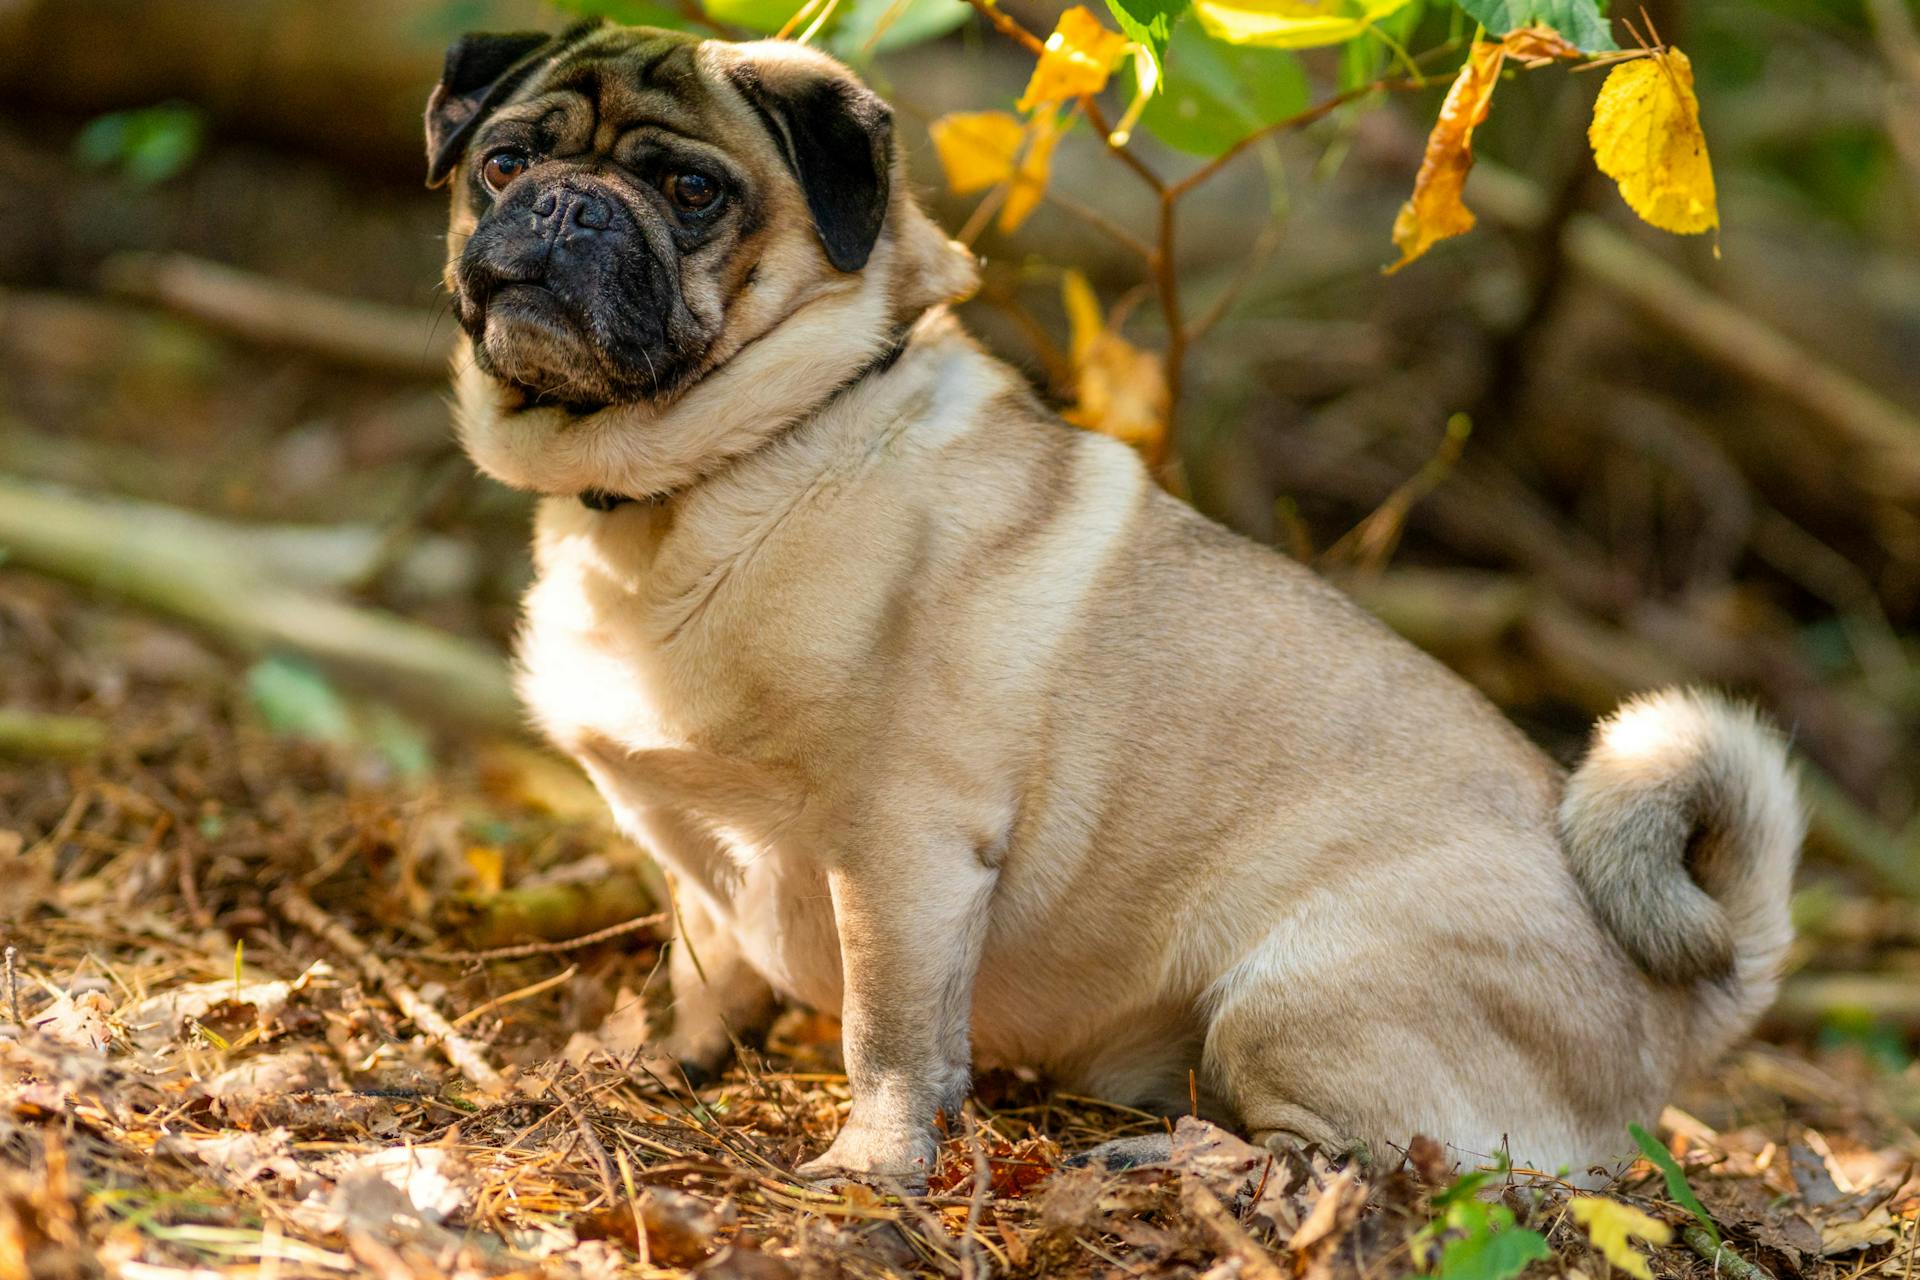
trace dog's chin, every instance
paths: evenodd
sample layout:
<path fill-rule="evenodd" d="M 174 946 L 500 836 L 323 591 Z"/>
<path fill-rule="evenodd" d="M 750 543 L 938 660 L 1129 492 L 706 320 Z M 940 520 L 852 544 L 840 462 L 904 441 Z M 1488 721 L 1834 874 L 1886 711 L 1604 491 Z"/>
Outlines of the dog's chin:
<path fill-rule="evenodd" d="M 592 346 L 588 332 L 569 308 L 544 287 L 515 283 L 497 289 L 486 302 L 484 326 L 475 347 L 476 362 L 490 376 L 519 393 L 530 404 L 554 404 L 577 410 L 589 410 L 638 397 L 613 376 Z"/>

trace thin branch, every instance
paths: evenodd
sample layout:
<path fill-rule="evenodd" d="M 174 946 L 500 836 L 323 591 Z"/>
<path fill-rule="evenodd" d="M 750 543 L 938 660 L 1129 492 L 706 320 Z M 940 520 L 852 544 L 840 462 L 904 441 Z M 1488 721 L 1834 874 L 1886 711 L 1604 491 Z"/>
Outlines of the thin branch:
<path fill-rule="evenodd" d="M 290 922 L 316 936 L 352 961 L 366 978 L 385 991 L 408 1019 L 435 1042 L 451 1063 L 481 1090 L 497 1095 L 505 1094 L 510 1087 L 504 1077 L 489 1063 L 480 1049 L 456 1030 L 436 1007 L 418 992 L 362 940 L 296 888 L 288 884 L 270 893 L 269 901 Z"/>
<path fill-rule="evenodd" d="M 1116 243 L 1145 259 L 1150 259 L 1155 251 L 1147 241 L 1111 220 L 1094 208 L 1066 195 L 1049 190 L 1042 197 L 1049 204 L 1113 239 Z"/>
<path fill-rule="evenodd" d="M 1426 87 L 1432 81 L 1407 77 L 1381 78 L 1335 95 L 1281 120 L 1266 125 L 1243 137 L 1198 169 L 1166 187 L 1167 198 L 1176 200 L 1213 177 L 1243 153 L 1270 137 L 1300 129 L 1317 122 L 1345 105 L 1379 92 L 1411 90 Z M 1444 50 L 1447 45 L 1421 56 L 1427 59 Z"/>

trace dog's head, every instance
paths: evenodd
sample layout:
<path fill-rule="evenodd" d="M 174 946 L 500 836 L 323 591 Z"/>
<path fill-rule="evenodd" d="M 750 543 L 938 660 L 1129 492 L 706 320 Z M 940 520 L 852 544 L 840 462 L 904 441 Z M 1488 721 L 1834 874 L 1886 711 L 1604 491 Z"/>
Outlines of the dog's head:
<path fill-rule="evenodd" d="M 586 25 L 560 35 L 467 35 L 452 47 L 426 115 L 430 183 L 452 183 L 453 205 L 446 280 L 471 358 L 459 374 L 463 433 L 481 466 L 509 482 L 544 491 L 685 483 L 699 453 L 739 449 L 709 438 L 723 433 L 674 409 L 722 373 L 760 400 L 807 388 L 840 365 L 856 365 L 904 319 L 971 287 L 973 264 L 938 232 L 904 192 L 888 107 L 832 58 L 787 42 L 732 44 L 646 28 Z M 611 445 L 676 461 L 661 474 L 628 464 L 625 475 L 594 475 L 579 446 L 591 439 L 603 471 Z M 811 343 L 769 341 L 804 317 Z M 615 441 L 616 429 L 653 438 Z"/>

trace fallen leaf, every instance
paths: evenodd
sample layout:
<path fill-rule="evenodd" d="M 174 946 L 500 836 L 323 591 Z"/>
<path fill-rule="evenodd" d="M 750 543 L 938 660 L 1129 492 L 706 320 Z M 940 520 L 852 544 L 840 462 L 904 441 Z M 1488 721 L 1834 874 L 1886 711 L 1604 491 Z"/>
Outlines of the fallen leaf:
<path fill-rule="evenodd" d="M 222 1184 L 233 1187 L 244 1186 L 267 1174 L 294 1184 L 310 1179 L 295 1160 L 288 1131 L 281 1127 L 258 1133 L 231 1130 L 209 1135 L 171 1134 L 161 1138 L 156 1148 L 159 1153 L 196 1161 L 208 1167 Z"/>
<path fill-rule="evenodd" d="M 1628 1237 L 1638 1237 L 1655 1246 L 1667 1244 L 1672 1238 L 1671 1228 L 1665 1223 L 1616 1200 L 1598 1196 L 1577 1196 L 1567 1206 L 1573 1217 L 1584 1226 L 1593 1245 L 1615 1266 L 1640 1280 L 1653 1280 L 1646 1255 L 1632 1247 Z"/>
<path fill-rule="evenodd" d="M 645 1230 L 648 1257 L 655 1263 L 688 1268 L 714 1252 L 721 1232 L 733 1224 L 736 1209 L 730 1200 L 716 1207 L 694 1195 L 664 1188 L 645 1188 L 634 1201 L 625 1201 L 591 1214 L 576 1227 L 582 1239 L 616 1239 L 637 1250 L 641 1226 Z"/>
<path fill-rule="evenodd" d="M 1014 178 L 1017 156 L 1027 131 L 1019 119 L 1006 111 L 952 112 L 931 122 L 928 130 L 950 191 L 957 195 L 973 194 Z"/>
<path fill-rule="evenodd" d="M 1820 1228 L 1820 1254 L 1828 1257 L 1862 1251 L 1895 1239 L 1900 1233 L 1900 1227 L 1889 1207 L 1882 1203 L 1856 1219 L 1824 1222 Z"/>
<path fill-rule="evenodd" d="M 1241 1221 L 1250 1216 L 1263 1218 L 1281 1233 L 1290 1233 L 1300 1225 L 1289 1192 L 1296 1178 L 1292 1165 L 1269 1149 L 1249 1143 L 1216 1124 L 1185 1115 L 1175 1123 L 1167 1164 L 1192 1176 L 1211 1191 Z"/>
<path fill-rule="evenodd" d="M 1467 232 L 1477 221 L 1462 199 L 1463 188 L 1473 162 L 1472 139 L 1474 128 L 1486 118 L 1492 93 L 1507 54 L 1504 46 L 1493 41 L 1474 43 L 1467 60 L 1445 98 L 1437 122 L 1431 130 L 1411 198 L 1401 208 L 1393 226 L 1393 242 L 1401 251 L 1401 259 L 1387 268 L 1389 275 L 1422 256 L 1437 241 Z"/>
<path fill-rule="evenodd" d="M 185 985 L 140 1001 L 123 1014 L 135 1044 L 150 1052 L 165 1048 L 192 1030 L 192 1024 L 208 1020 L 231 1024 L 233 1018 L 214 1017 L 216 1011 L 229 1015 L 245 1011 L 264 1037 L 294 994 L 305 990 L 314 980 L 331 974 L 331 968 L 319 961 L 292 981 L 266 980 L 237 983 L 227 980 Z"/>
<path fill-rule="evenodd" d="M 28 1020 L 28 1025 L 64 1047 L 103 1053 L 115 1037 L 111 1002 L 101 992 L 86 992 L 76 996 L 63 992 L 45 1009 Z"/>
<path fill-rule="evenodd" d="M 1208 33 L 1229 43 L 1286 48 L 1301 48 L 1343 43 L 1367 32 L 1382 19 L 1404 7 L 1410 0 L 1194 0 L 1194 10 Z"/>
<path fill-rule="evenodd" d="M 1716 230 L 1719 225 L 1715 185 L 1700 119 L 1690 62 L 1679 49 L 1653 50 L 1648 57 L 1619 64 L 1609 74 L 1596 101 L 1588 136 L 1599 169 L 1617 182 L 1623 200 L 1644 220 L 1657 228 L 1684 235 Z"/>
<path fill-rule="evenodd" d="M 1025 91 L 1015 105 L 1017 110 L 1025 112 L 1041 106 L 1100 92 L 1106 85 L 1116 63 L 1125 55 L 1130 44 L 1125 36 L 1104 27 L 1088 9 L 1076 5 L 1062 13 L 1037 60 Z"/>
<path fill-rule="evenodd" d="M 1093 289 L 1081 273 L 1070 270 L 1063 277 L 1063 299 L 1070 327 L 1070 357 L 1075 379 L 1075 402 L 1061 415 L 1076 426 L 1113 436 L 1153 456 L 1163 447 L 1171 399 L 1160 358 L 1131 344 L 1106 322 Z"/>

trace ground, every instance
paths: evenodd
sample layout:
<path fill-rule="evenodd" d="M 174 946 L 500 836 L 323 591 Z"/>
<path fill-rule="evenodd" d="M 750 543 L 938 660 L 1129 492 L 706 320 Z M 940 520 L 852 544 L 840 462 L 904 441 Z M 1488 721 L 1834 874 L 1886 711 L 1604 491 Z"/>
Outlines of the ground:
<path fill-rule="evenodd" d="M 949 1131 L 931 1196 L 904 1200 L 884 1188 L 825 1190 L 796 1182 L 789 1170 L 825 1144 L 848 1105 L 832 1021 L 796 1009 L 719 1081 L 698 1089 L 637 1070 L 660 951 L 651 876 L 601 821 L 580 780 L 522 745 L 428 735 L 392 713 L 346 702 L 297 664 L 235 659 L 177 628 L 0 566 L 0 705 L 90 709 L 112 726 L 109 742 L 0 762 L 0 922 L 9 961 L 0 1043 L 0 1276 L 290 1276 L 699 1275 L 1376 1277 L 1435 1271 L 1480 1280 L 1517 1274 L 1602 1276 L 1644 1253 L 1652 1276 L 1833 1277 L 1920 1275 L 1920 1072 L 1896 1023 L 1783 1021 L 1678 1098 L 1656 1127 L 1726 1244 L 1718 1251 L 1661 1170 L 1642 1160 L 1606 1192 L 1672 1229 L 1668 1244 L 1594 1246 L 1620 1223 L 1544 1172 L 1497 1171 L 1474 1193 L 1423 1144 L 1345 1169 L 1314 1153 L 1279 1161 L 1200 1121 L 1152 1118 L 1010 1074 L 987 1077 Z M 1912 956 L 1920 931 L 1913 908 L 1878 900 L 1826 886 L 1805 912 L 1823 964 Z M 1175 1122 L 1172 1162 L 1118 1174 L 1060 1167 L 1066 1153 Z"/>

